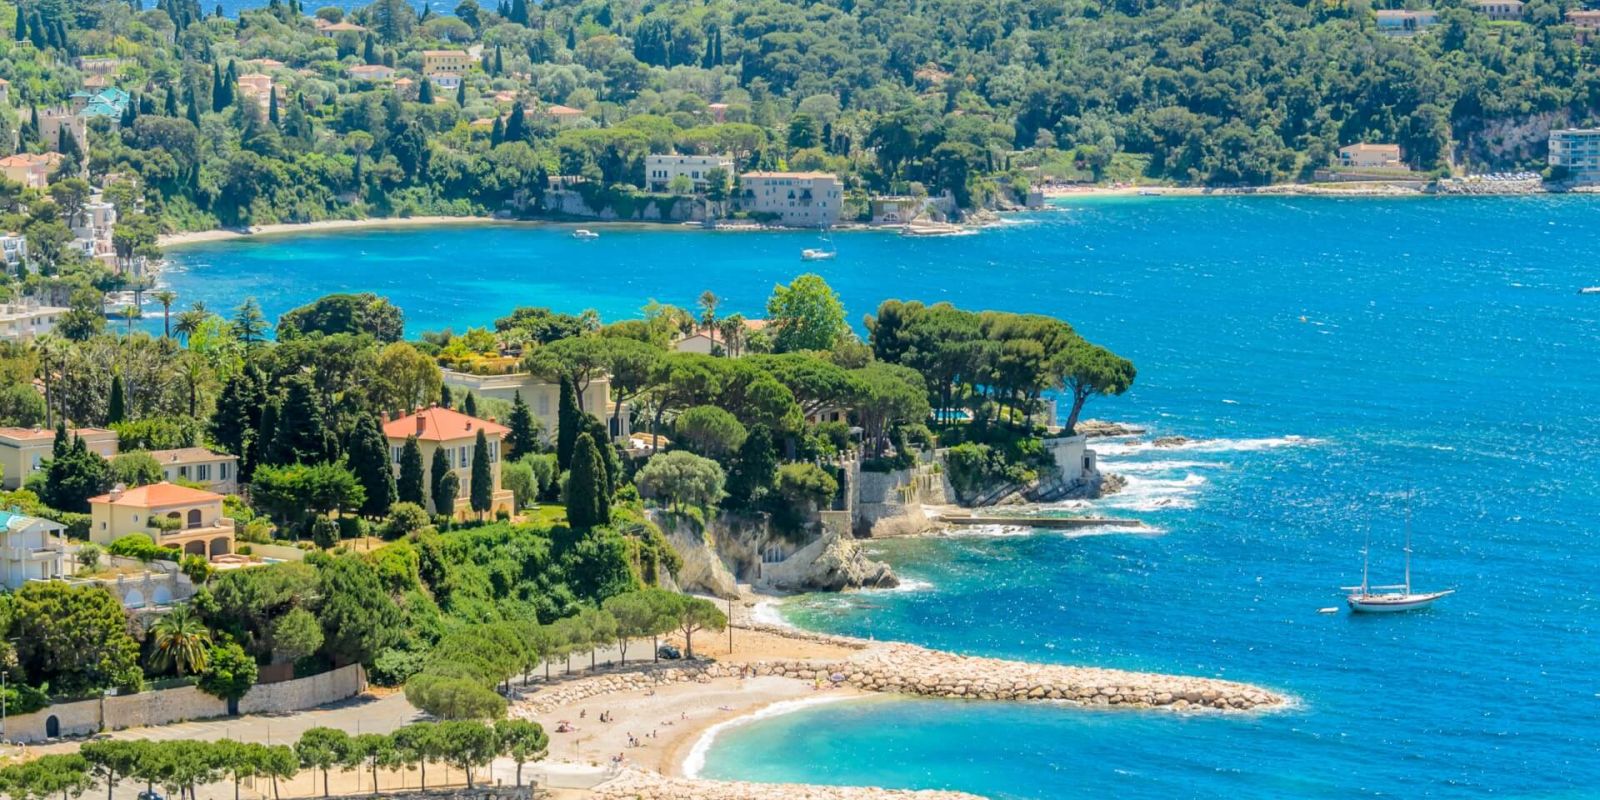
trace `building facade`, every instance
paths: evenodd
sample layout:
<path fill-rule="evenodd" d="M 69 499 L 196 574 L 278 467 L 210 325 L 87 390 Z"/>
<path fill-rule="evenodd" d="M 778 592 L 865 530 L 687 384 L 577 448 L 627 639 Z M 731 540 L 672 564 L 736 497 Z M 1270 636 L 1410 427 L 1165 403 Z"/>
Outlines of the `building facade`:
<path fill-rule="evenodd" d="M 403 452 L 407 439 L 414 436 L 419 443 L 425 475 L 424 487 L 433 486 L 432 467 L 435 451 L 443 451 L 447 465 L 456 474 L 459 484 L 459 492 L 454 504 L 455 516 L 462 518 L 474 516 L 468 503 L 471 496 L 472 466 L 478 432 L 483 432 L 489 451 L 487 455 L 493 482 L 490 513 L 515 512 L 514 497 L 510 491 L 501 488 L 502 442 L 509 429 L 492 421 L 483 420 L 449 409 L 434 406 L 384 423 L 384 432 L 389 444 L 392 468 L 398 477 Z M 438 513 L 431 495 L 428 500 L 429 513 Z"/>
<path fill-rule="evenodd" d="M 1379 32 L 1392 35 L 1406 35 L 1418 33 L 1434 25 L 1437 21 L 1436 11 L 1428 10 L 1380 10 L 1376 12 L 1376 22 Z"/>
<path fill-rule="evenodd" d="M 836 175 L 819 172 L 752 172 L 741 175 L 738 196 L 742 210 L 756 214 L 769 215 L 781 224 L 796 227 L 830 227 L 839 221 L 843 198 L 842 185 Z"/>
<path fill-rule="evenodd" d="M 469 70 L 473 63 L 473 59 L 468 52 L 459 50 L 425 50 L 422 55 L 422 74 L 430 76 L 440 73 L 464 73 Z"/>
<path fill-rule="evenodd" d="M 1517 21 L 1523 18 L 1526 4 L 1520 0 L 1475 0 L 1474 5 L 1478 11 L 1493 21 Z"/>
<path fill-rule="evenodd" d="M 90 540 L 103 546 L 123 537 L 137 533 L 148 535 L 160 546 L 179 548 L 186 554 L 210 557 L 231 554 L 234 549 L 234 521 L 223 514 L 223 495 L 162 482 L 132 489 L 113 488 L 112 492 L 89 499 L 91 520 Z"/>
<path fill-rule="evenodd" d="M 67 313 L 68 309 L 59 307 L 40 305 L 36 299 L 28 298 L 20 301 L 8 303 L 0 303 L 0 341 L 26 343 L 52 331 L 60 318 Z"/>
<path fill-rule="evenodd" d="M 0 171 L 7 179 L 21 184 L 27 188 L 43 189 L 48 185 L 50 176 L 64 160 L 64 155 L 54 152 L 40 154 L 17 154 L 0 159 Z M 40 127 L 44 126 L 42 117 Z"/>
<path fill-rule="evenodd" d="M 527 372 L 495 375 L 480 375 L 444 369 L 443 383 L 457 393 L 470 392 L 478 396 L 512 402 L 519 393 L 540 426 L 542 438 L 553 442 L 558 427 L 559 385 Z M 601 376 L 592 379 L 579 394 L 579 402 L 585 412 L 599 417 L 611 427 L 613 439 L 623 439 L 629 434 L 628 406 L 624 403 L 620 415 L 611 399 L 609 377 Z M 619 418 L 615 427 L 611 422 L 613 417 Z"/>
<path fill-rule="evenodd" d="M 52 580 L 64 577 L 64 543 L 65 527 L 55 521 L 28 516 L 15 511 L 0 510 L 0 586 L 15 591 L 31 580 Z"/>
<path fill-rule="evenodd" d="M 51 456 L 55 435 L 52 429 L 0 427 L 0 474 L 0 485 L 10 490 L 19 487 Z M 90 450 L 108 459 L 118 454 L 118 437 L 114 431 L 95 428 L 82 428 L 68 431 L 69 436 L 81 436 Z"/>
<path fill-rule="evenodd" d="M 648 187 L 651 191 L 667 191 L 675 178 L 682 176 L 688 179 L 696 192 L 703 192 L 708 186 L 708 172 L 719 168 L 730 180 L 733 173 L 733 161 L 730 155 L 647 155 L 645 161 L 646 175 Z"/>
<path fill-rule="evenodd" d="M 195 447 L 166 450 L 156 450 L 148 452 L 161 465 L 164 479 L 169 482 L 184 481 L 202 484 L 210 491 L 223 495 L 236 494 L 238 490 L 237 475 L 238 456 L 214 452 L 204 448 Z"/>
<path fill-rule="evenodd" d="M 1401 159 L 1401 150 L 1397 144 L 1379 144 L 1359 143 L 1339 148 L 1338 162 L 1341 167 L 1356 168 L 1401 168 L 1405 166 Z"/>
<path fill-rule="evenodd" d="M 1566 168 L 1568 179 L 1575 183 L 1590 184 L 1600 182 L 1600 129 L 1562 129 L 1550 131 L 1548 162 L 1552 167 Z"/>

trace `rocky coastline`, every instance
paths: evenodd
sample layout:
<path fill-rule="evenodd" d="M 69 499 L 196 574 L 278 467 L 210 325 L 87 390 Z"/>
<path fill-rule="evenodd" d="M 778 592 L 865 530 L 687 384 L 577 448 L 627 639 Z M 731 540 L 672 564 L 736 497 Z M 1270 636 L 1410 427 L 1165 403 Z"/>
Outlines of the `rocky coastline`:
<path fill-rule="evenodd" d="M 716 781 L 685 778 L 671 778 L 652 772 L 629 769 L 596 788 L 592 796 L 601 800 L 900 800 L 981 800 L 980 796 L 961 792 L 934 790 L 899 790 L 868 787 L 830 786 L 799 784 L 774 784 Z"/>

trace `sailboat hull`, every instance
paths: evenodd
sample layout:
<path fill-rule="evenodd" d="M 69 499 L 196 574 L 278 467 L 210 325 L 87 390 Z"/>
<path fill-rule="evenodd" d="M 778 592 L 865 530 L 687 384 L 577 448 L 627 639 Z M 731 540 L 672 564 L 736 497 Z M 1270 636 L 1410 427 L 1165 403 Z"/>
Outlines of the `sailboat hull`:
<path fill-rule="evenodd" d="M 1454 592 L 1448 591 L 1420 594 L 1407 594 L 1369 595 L 1352 594 L 1347 597 L 1347 602 L 1352 612 L 1359 613 L 1396 613 L 1424 609 L 1439 599 Z"/>

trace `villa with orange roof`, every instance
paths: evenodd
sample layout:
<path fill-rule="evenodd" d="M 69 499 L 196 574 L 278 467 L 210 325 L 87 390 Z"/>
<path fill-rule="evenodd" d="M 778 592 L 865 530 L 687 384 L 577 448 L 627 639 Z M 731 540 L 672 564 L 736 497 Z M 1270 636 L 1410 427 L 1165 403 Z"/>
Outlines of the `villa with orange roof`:
<path fill-rule="evenodd" d="M 91 541 L 103 546 L 123 537 L 138 533 L 150 536 L 159 546 L 180 548 L 185 554 L 199 555 L 207 558 L 231 554 L 234 550 L 235 525 L 232 519 L 223 515 L 223 495 L 164 482 L 131 489 L 115 488 L 109 493 L 90 499 Z"/>
<path fill-rule="evenodd" d="M 543 113 L 554 119 L 560 126 L 565 127 L 572 125 L 584 117 L 584 112 L 579 109 L 557 104 L 553 104 L 543 109 Z"/>
<path fill-rule="evenodd" d="M 393 469 L 398 477 L 402 455 L 407 439 L 414 436 L 419 442 L 425 475 L 424 486 L 433 486 L 431 471 L 435 451 L 443 450 L 447 464 L 455 473 L 459 481 L 459 494 L 454 503 L 456 517 L 468 518 L 474 515 L 470 508 L 472 461 L 479 431 L 485 436 L 493 485 L 490 513 L 515 513 L 515 501 L 512 492 L 501 488 L 502 442 L 510 429 L 491 420 L 483 420 L 446 408 L 433 406 L 386 422 L 383 427 L 389 445 Z M 429 513 L 438 513 L 431 496 L 427 506 Z"/>

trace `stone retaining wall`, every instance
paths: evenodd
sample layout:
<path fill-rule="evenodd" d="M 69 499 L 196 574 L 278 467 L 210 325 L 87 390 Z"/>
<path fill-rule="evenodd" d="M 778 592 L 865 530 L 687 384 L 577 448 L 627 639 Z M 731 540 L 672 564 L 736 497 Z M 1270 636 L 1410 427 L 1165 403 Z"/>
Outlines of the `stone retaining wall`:
<path fill-rule="evenodd" d="M 1023 701 L 1055 701 L 1087 706 L 1111 706 L 1179 710 L 1247 711 L 1285 706 L 1286 697 L 1256 686 L 1218 679 L 1071 666 L 1039 664 L 955 655 L 900 643 L 877 643 L 839 661 L 779 660 L 745 664 L 698 662 L 676 665 L 643 665 L 639 668 L 586 678 L 524 694 L 511 710 L 513 716 L 530 717 L 594 697 L 675 683 L 704 682 L 723 677 L 778 676 L 807 681 L 825 680 L 869 691 L 955 699 Z"/>
<path fill-rule="evenodd" d="M 666 777 L 653 773 L 636 770 L 626 770 L 615 778 L 597 787 L 592 796 L 600 800 L 889 800 L 901 798 L 908 800 L 981 800 L 979 796 L 960 792 L 927 790 L 919 791 L 886 789 L 866 787 L 845 787 L 793 784 L 772 784 L 714 781 Z"/>

